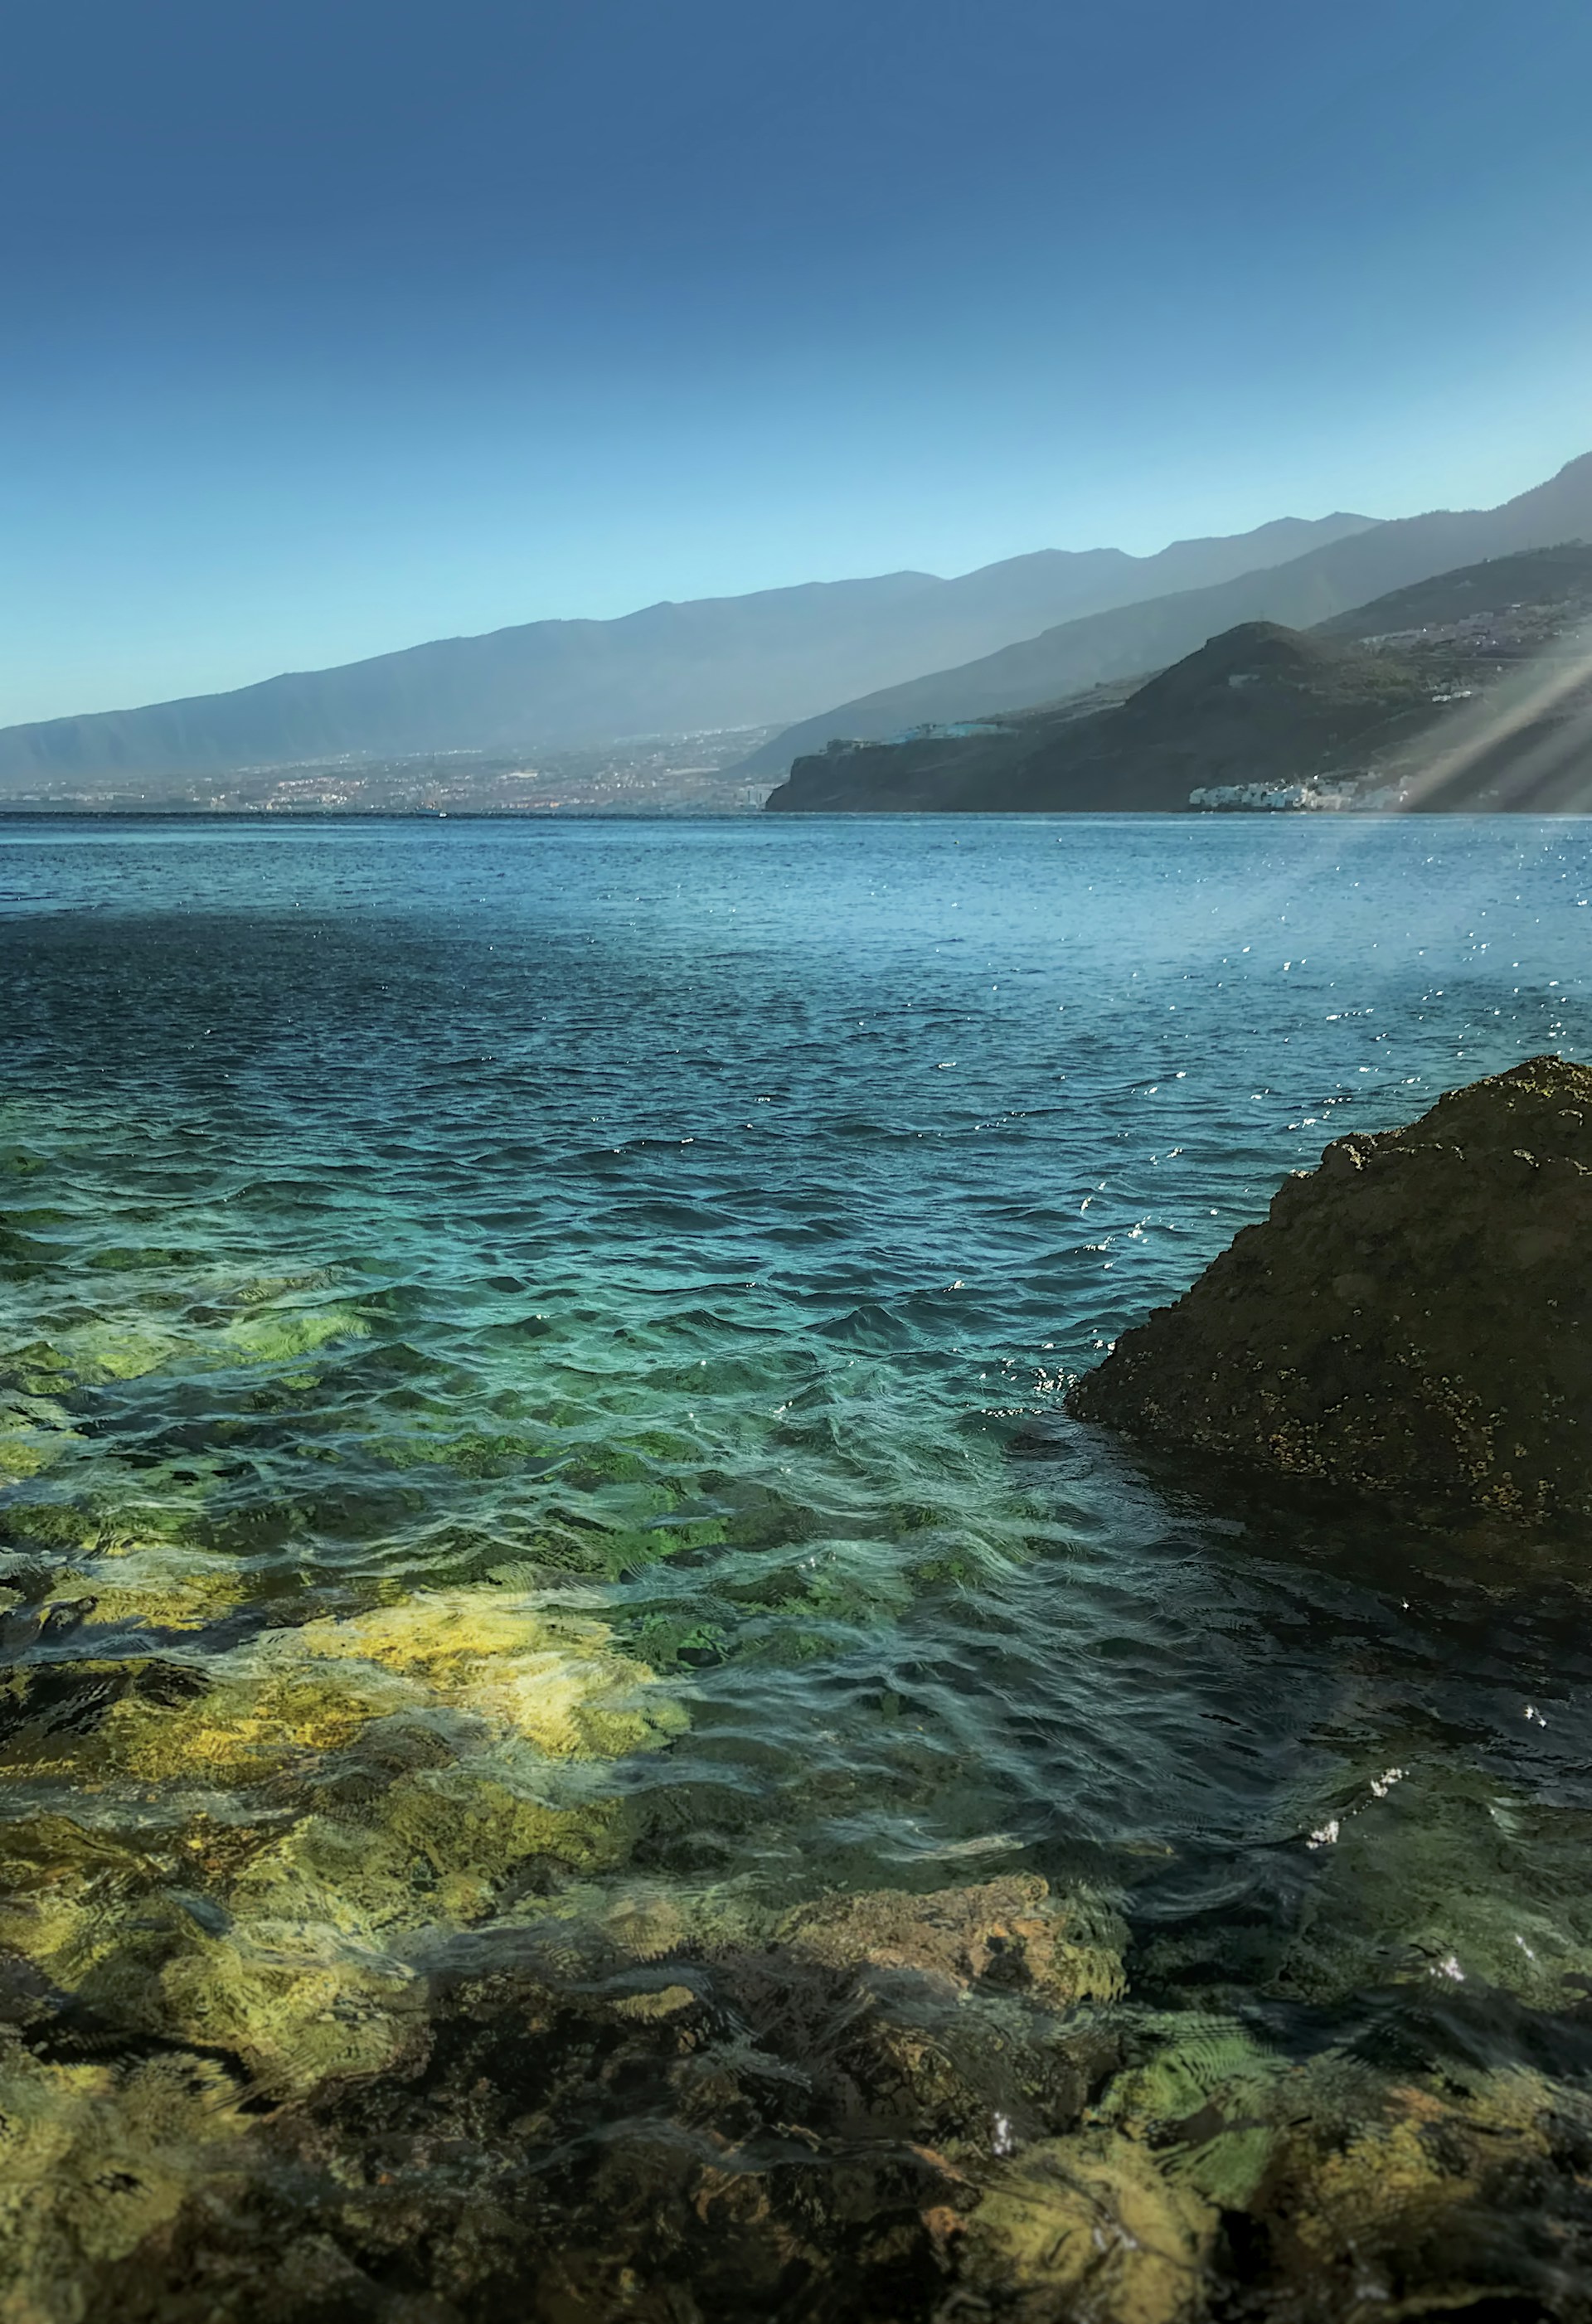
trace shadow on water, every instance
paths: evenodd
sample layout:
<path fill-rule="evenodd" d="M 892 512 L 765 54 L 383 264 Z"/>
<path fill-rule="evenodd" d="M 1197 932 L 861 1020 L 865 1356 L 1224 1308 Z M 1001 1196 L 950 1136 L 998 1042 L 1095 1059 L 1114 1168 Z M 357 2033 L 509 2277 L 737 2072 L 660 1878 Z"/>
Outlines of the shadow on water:
<path fill-rule="evenodd" d="M 1525 1924 L 1538 1905 L 1585 1936 L 1578 1855 L 1592 1804 L 1592 1735 L 1586 1689 L 1592 1672 L 1592 1607 L 1581 1540 L 1539 1537 L 1465 1514 L 1438 1524 L 1315 1491 L 1260 1485 L 1116 1443 L 1104 1432 L 1057 1419 L 1019 1438 L 1013 1452 L 1027 1475 L 1048 1477 L 1073 1530 L 1104 1500 L 1116 1548 L 1133 1545 L 1159 1636 L 1147 1655 L 1136 1635 L 1081 1642 L 1098 1664 L 1096 1701 L 1134 1737 L 1126 1757 L 1148 1797 L 1143 1840 L 1166 1855 L 1125 1880 L 1142 1976 L 1161 1970 L 1182 1988 L 1320 1983 L 1326 1967 L 1303 1968 L 1311 1930 L 1330 1915 L 1334 1942 L 1348 1943 L 1357 1918 L 1398 1895 L 1409 1948 L 1398 1968 L 1433 1959 L 1446 1984 L 1501 1982 L 1570 2003 L 1586 1988 L 1567 1951 L 1555 1973 Z M 1418 1928 L 1427 1877 L 1445 1895 L 1451 1943 Z"/>

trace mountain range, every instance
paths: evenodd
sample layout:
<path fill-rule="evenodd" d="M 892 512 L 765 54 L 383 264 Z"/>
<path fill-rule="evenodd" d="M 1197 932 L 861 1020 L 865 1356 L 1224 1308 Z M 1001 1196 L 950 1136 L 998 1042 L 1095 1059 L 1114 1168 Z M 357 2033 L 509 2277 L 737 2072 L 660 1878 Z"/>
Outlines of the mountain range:
<path fill-rule="evenodd" d="M 1480 560 L 1592 537 L 1592 454 L 1568 464 L 1554 478 L 1490 511 L 1438 512 L 1366 528 L 1268 568 L 1067 622 L 980 659 L 847 702 L 773 737 L 742 764 L 744 773 L 780 773 L 833 738 L 888 739 L 923 724 L 971 721 L 1065 699 L 1098 684 L 1152 673 L 1192 652 L 1207 640 L 1248 621 L 1268 621 L 1302 631 L 1393 590 Z"/>
<path fill-rule="evenodd" d="M 1340 513 L 1312 521 L 1285 518 L 1238 536 L 1178 542 L 1141 558 L 1113 549 L 1033 552 L 950 579 L 911 571 L 647 608 L 619 619 L 546 621 L 430 643 L 325 670 L 279 676 L 241 689 L 133 709 L 54 719 L 0 729 L 0 788 L 136 775 L 200 775 L 331 759 L 462 751 L 541 750 L 631 737 L 776 725 L 821 711 L 824 704 L 981 655 L 1066 619 L 1224 581 L 1368 530 L 1373 519 Z"/>
<path fill-rule="evenodd" d="M 1482 558 L 1592 537 L 1592 454 L 1491 511 L 1438 512 L 1389 522 L 1342 512 L 1314 521 L 1283 519 L 1244 534 L 1179 542 L 1143 558 L 1116 549 L 1040 550 L 949 579 L 913 571 L 647 607 L 613 621 L 547 621 L 429 643 L 332 669 L 279 676 L 232 692 L 0 728 L 0 795 L 106 783 L 437 753 L 542 751 L 632 738 L 759 727 L 780 729 L 732 771 L 740 778 L 774 777 L 833 737 L 886 739 L 925 723 L 974 720 L 1074 697 L 1094 686 L 1162 669 L 1235 625 L 1264 620 L 1303 630 L 1385 593 Z"/>

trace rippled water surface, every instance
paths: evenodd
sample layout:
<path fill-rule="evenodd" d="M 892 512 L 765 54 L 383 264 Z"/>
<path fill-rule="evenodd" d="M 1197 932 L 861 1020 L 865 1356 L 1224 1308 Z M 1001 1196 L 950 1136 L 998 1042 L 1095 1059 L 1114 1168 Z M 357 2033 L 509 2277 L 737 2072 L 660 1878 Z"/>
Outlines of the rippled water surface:
<path fill-rule="evenodd" d="M 1265 2204 L 1232 2158 L 1258 2121 L 1220 2106 L 1221 2075 L 1362 2073 L 1363 2137 L 1454 2142 L 1445 2091 L 1550 2179 L 1517 2186 L 1474 2284 L 1428 2297 L 1347 2227 L 1339 2311 L 1430 2313 L 1485 2299 L 1569 2314 L 1583 2264 L 1559 2192 L 1575 2178 L 1521 2098 L 1571 2116 L 1592 2047 L 1587 1607 L 1566 1546 L 1413 1536 L 1365 1513 L 1262 1501 L 1142 1460 L 1058 1416 L 1061 1388 L 1127 1323 L 1175 1294 L 1333 1136 L 1409 1119 L 1444 1089 L 1547 1048 L 1591 1056 L 1592 827 L 1579 821 L 778 820 L 689 824 L 12 825 L 0 833 L 0 1517 L 8 1674 L 0 1696 L 3 1883 L 19 2183 L 78 2187 L 67 2154 L 159 2149 L 13 2250 L 30 2318 L 94 2314 L 96 2273 L 180 2227 L 225 2116 L 231 2162 L 319 2091 L 410 2085 L 427 2043 L 415 1995 L 549 1928 L 649 1931 L 632 1958 L 698 1964 L 612 2003 L 666 2027 L 726 1945 L 765 1949 L 825 1898 L 949 1892 L 1076 1900 L 1122 1974 L 1081 1978 L 1073 2003 L 1117 2061 L 1090 2070 L 1082 2126 L 1028 2094 L 912 2145 L 997 2191 L 906 2204 L 934 2233 L 920 2283 L 909 2236 L 866 2296 L 826 2288 L 820 2228 L 724 2292 L 676 2236 L 664 2295 L 635 2254 L 530 2307 L 516 2263 L 441 2279 L 318 2224 L 371 2293 L 307 2292 L 281 2313 L 364 2314 L 421 2286 L 434 2316 L 1072 2315 L 1078 2286 L 993 2222 L 1024 2155 L 1146 2154 L 1227 2158 L 1155 2171 L 1203 2205 L 1177 2297 L 1101 2278 L 1088 2312 L 1153 2319 L 1264 2269 L 1232 2223 Z M 1241 2045 L 1160 2109 L 1131 2098 L 1177 2014 Z M 621 2126 L 674 2107 L 610 2076 L 586 2117 Z M 574 2152 L 547 2094 L 517 2116 L 518 2153 Z M 750 2154 L 741 2083 L 690 2135 Z M 232 2314 L 220 2292 L 171 2277 L 155 2313 Z M 861 2134 L 825 2119 L 789 2137 L 831 2159 Z M 962 2024 L 995 2002 L 976 1960 L 954 1996 Z M 958 2252 L 983 2250 L 981 2288 L 957 2290 Z M 1414 2130 L 1384 2093 L 1422 2093 Z"/>

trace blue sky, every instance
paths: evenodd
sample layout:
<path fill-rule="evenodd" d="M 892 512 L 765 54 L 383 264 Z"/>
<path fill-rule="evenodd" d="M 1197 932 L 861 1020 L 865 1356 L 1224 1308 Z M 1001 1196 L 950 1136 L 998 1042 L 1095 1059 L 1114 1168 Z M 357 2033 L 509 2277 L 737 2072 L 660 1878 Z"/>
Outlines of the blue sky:
<path fill-rule="evenodd" d="M 1157 548 L 1169 538 L 1348 505 L 1383 515 L 1498 500 L 1592 446 L 1591 11 L 1582 0 L 1341 0 L 1330 10 L 1237 0 L 15 0 L 0 106 L 0 242 L 6 354 L 0 370 L 0 720 L 157 699 L 501 623 L 915 565 L 946 573 L 1040 546 Z"/>

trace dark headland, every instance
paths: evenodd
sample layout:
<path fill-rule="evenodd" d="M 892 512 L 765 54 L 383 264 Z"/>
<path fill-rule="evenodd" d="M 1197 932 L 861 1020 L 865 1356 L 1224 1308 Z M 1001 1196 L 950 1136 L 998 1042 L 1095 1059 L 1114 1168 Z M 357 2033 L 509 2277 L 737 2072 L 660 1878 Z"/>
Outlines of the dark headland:
<path fill-rule="evenodd" d="M 1592 548 L 1572 545 L 1498 559 L 1416 585 L 1303 632 L 1263 620 L 1238 623 L 1148 679 L 1101 687 L 1051 706 L 915 731 L 892 742 L 836 741 L 797 761 L 767 807 L 785 812 L 1184 812 L 1194 807 L 1269 804 L 1569 812 L 1592 806 L 1592 673 L 1584 636 L 1592 611 Z M 1243 795 L 1291 788 L 1302 796 L 1270 801 Z"/>

